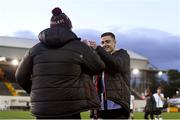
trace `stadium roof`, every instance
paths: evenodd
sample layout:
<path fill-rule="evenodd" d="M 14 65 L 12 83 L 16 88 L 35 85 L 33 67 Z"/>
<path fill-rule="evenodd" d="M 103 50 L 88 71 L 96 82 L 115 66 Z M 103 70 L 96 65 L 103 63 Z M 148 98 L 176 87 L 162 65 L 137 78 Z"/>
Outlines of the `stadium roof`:
<path fill-rule="evenodd" d="M 147 60 L 149 59 L 141 55 L 130 50 L 127 50 L 129 55 L 130 55 L 131 60 L 132 59 L 136 59 Z"/>
<path fill-rule="evenodd" d="M 0 36 L 0 46 L 11 47 L 26 48 L 30 48 L 37 43 L 38 43 L 38 41 L 34 39 L 21 38 L 11 37 L 4 36 Z"/>
<path fill-rule="evenodd" d="M 4 36 L 0 36 L 0 47 L 2 46 L 7 47 L 22 48 L 27 48 L 27 49 L 32 47 L 33 46 L 40 41 L 37 41 L 39 40 L 33 39 L 22 38 L 12 37 Z M 140 54 L 134 52 L 130 50 L 128 50 L 128 52 L 130 56 L 131 59 L 135 59 L 148 61 L 148 58 L 144 57 L 145 56 L 139 55 Z"/>

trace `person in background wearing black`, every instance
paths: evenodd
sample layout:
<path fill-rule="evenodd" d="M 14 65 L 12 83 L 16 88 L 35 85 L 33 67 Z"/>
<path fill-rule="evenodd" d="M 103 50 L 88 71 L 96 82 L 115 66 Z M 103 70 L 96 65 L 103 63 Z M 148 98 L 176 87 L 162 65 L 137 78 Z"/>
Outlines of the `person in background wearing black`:
<path fill-rule="evenodd" d="M 126 50 L 122 49 L 116 49 L 116 40 L 115 35 L 111 32 L 106 32 L 101 35 L 101 46 L 97 46 L 95 41 L 89 41 L 89 46 L 96 50 L 96 51 L 100 57 L 104 62 L 106 66 L 105 70 L 100 74 L 95 77 L 98 95 L 101 102 L 101 108 L 97 112 L 93 111 L 92 110 L 90 118 L 114 119 L 127 119 L 129 118 L 130 110 L 130 58 Z"/>
<path fill-rule="evenodd" d="M 145 97 L 146 101 L 146 103 L 144 111 L 144 119 L 148 120 L 149 119 L 148 116 L 149 114 L 151 119 L 152 120 L 154 119 L 154 114 L 156 110 L 156 102 L 154 98 L 150 89 L 148 88 L 146 91 Z"/>
<path fill-rule="evenodd" d="M 98 109 L 100 106 L 100 102 L 97 96 L 93 82 L 92 75 L 99 74 L 105 67 L 105 65 L 96 52 L 91 48 L 82 42 L 80 40 L 72 30 L 72 25 L 70 19 L 62 12 L 60 8 L 54 8 L 52 11 L 53 16 L 51 18 L 50 28 L 48 28 L 39 33 L 39 38 L 40 42 L 34 46 L 26 53 L 17 69 L 16 74 L 16 79 L 19 84 L 26 92 L 30 94 L 31 100 L 31 112 L 35 115 L 37 119 L 80 119 L 80 112 L 86 111 L 92 109 Z"/>

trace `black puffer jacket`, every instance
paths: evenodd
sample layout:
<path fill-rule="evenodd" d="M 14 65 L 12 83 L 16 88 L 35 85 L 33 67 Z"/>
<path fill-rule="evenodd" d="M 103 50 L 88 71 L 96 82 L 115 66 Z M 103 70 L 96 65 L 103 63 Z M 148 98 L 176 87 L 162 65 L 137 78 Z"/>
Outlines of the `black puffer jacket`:
<path fill-rule="evenodd" d="M 39 38 L 41 42 L 37 44 L 29 50 L 22 60 L 16 72 L 16 79 L 19 84 L 30 94 L 31 100 L 31 110 L 34 115 L 38 117 L 63 117 L 84 111 L 95 108 L 99 108 L 100 104 L 90 75 L 96 74 L 103 70 L 105 66 L 103 62 L 97 54 L 89 47 L 80 41 L 74 33 L 65 29 L 61 28 L 49 28 L 44 30 L 39 34 Z"/>
<path fill-rule="evenodd" d="M 107 99 L 110 100 L 114 101 L 116 103 L 121 105 L 127 112 L 127 114 L 129 113 L 130 109 L 130 58 L 127 52 L 127 51 L 122 49 L 118 50 L 112 54 L 109 53 L 105 51 L 103 47 L 98 46 L 96 50 L 99 55 L 104 62 L 106 66 L 105 70 L 105 74 L 106 78 L 105 79 L 106 87 L 106 91 Z"/>

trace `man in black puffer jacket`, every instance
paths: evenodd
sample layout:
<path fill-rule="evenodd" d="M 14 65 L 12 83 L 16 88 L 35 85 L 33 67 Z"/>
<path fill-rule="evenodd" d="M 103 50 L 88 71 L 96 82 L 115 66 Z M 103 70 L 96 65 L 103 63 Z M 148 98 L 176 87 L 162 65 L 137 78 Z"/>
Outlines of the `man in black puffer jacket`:
<path fill-rule="evenodd" d="M 97 88 L 98 94 L 101 101 L 101 108 L 99 112 L 99 117 L 105 119 L 128 119 L 130 110 L 130 58 L 126 50 L 122 49 L 116 50 L 116 42 L 115 35 L 111 32 L 106 32 L 101 35 L 101 46 L 97 46 L 95 42 L 94 41 L 90 41 L 90 46 L 95 49 L 98 54 L 104 62 L 106 66 L 106 67 L 102 74 L 97 76 L 96 78 Z M 98 116 L 93 116 L 96 114 L 92 114 L 91 118 L 92 116 L 96 117 Z"/>
<path fill-rule="evenodd" d="M 100 72 L 105 68 L 104 62 L 100 58 L 90 47 L 80 41 L 80 40 L 71 30 L 72 27 L 70 19 L 63 13 L 60 8 L 56 8 L 52 10 L 53 15 L 51 21 L 51 27 L 44 30 L 40 32 L 39 37 L 40 43 L 37 44 L 28 51 L 22 60 L 16 71 L 16 79 L 19 84 L 26 92 L 30 94 L 31 100 L 31 112 L 38 118 L 50 119 L 57 118 L 71 119 L 72 118 L 80 118 L 80 112 L 86 111 L 90 109 L 95 109 L 100 107 L 100 103 L 95 90 L 91 76 Z"/>

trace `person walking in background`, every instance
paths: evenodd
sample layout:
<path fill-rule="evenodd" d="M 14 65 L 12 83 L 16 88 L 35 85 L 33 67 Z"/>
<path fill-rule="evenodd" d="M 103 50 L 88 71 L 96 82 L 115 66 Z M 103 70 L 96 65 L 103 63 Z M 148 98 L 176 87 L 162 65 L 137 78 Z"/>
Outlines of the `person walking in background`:
<path fill-rule="evenodd" d="M 150 89 L 148 88 L 146 91 L 145 95 L 146 103 L 144 111 L 144 119 L 148 120 L 149 119 L 148 116 L 150 115 L 151 120 L 154 120 L 154 114 L 156 110 L 156 102 L 154 98 Z"/>
<path fill-rule="evenodd" d="M 106 32 L 101 35 L 101 46 L 97 46 L 95 41 L 89 41 L 89 46 L 96 50 L 96 51 L 100 57 L 104 62 L 106 67 L 104 71 L 99 75 L 96 76 L 96 82 L 97 90 L 99 97 L 101 101 L 101 109 L 97 112 L 98 114 L 98 118 L 107 119 L 127 119 L 129 118 L 130 108 L 130 58 L 126 50 L 122 49 L 116 49 L 116 42 L 115 35 L 111 32 Z M 93 115 L 90 116 L 93 117 Z"/>
<path fill-rule="evenodd" d="M 164 94 L 160 92 L 162 92 L 162 88 L 160 87 L 157 88 L 157 93 L 153 94 L 154 97 L 156 102 L 156 109 L 155 116 L 156 114 L 155 119 L 155 120 L 159 120 L 157 119 L 162 120 L 162 113 L 164 101 L 165 100 L 164 95 Z"/>
<path fill-rule="evenodd" d="M 53 16 L 51 18 L 50 28 L 48 28 L 39 33 L 39 38 L 40 42 L 34 46 L 26 53 L 16 71 L 16 79 L 19 84 L 26 92 L 30 94 L 31 100 L 31 112 L 35 115 L 37 119 L 57 119 L 61 118 L 66 119 L 80 119 L 80 112 L 86 111 L 90 109 L 98 109 L 100 106 L 100 102 L 97 96 L 93 82 L 92 75 L 99 74 L 105 67 L 105 65 L 96 52 L 93 52 L 92 48 L 91 48 L 82 42 L 80 40 L 72 30 L 72 25 L 70 19 L 62 12 L 60 8 L 56 7 L 52 11 Z"/>
<path fill-rule="evenodd" d="M 131 94 L 130 99 L 130 119 L 134 119 L 134 115 L 135 105 L 134 101 L 135 99 L 134 95 Z"/>

